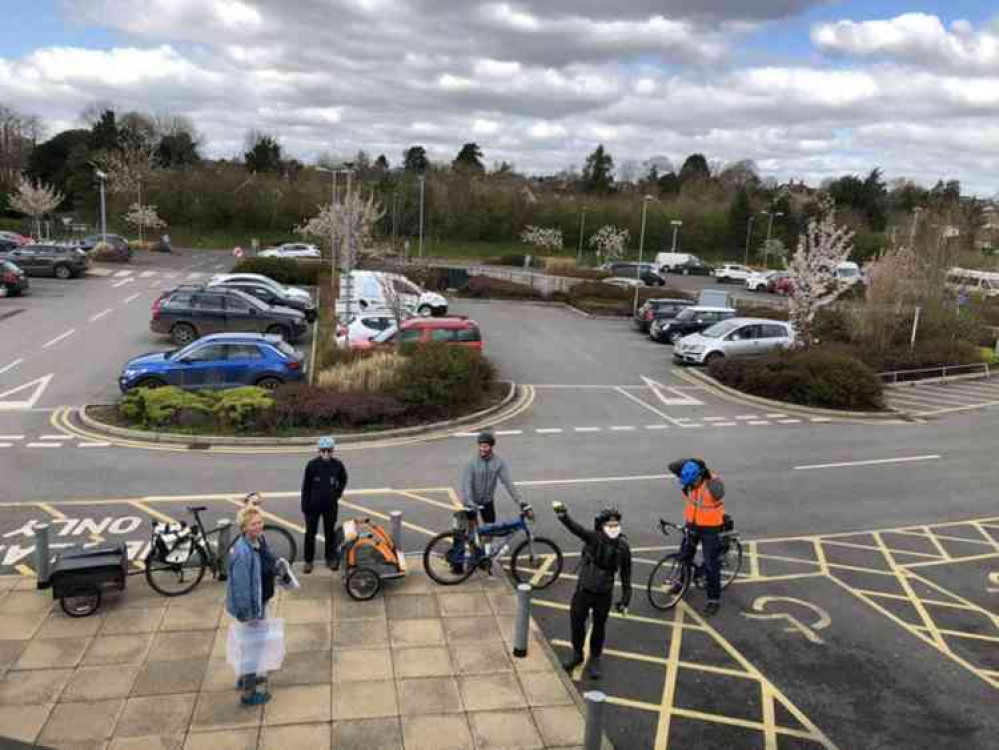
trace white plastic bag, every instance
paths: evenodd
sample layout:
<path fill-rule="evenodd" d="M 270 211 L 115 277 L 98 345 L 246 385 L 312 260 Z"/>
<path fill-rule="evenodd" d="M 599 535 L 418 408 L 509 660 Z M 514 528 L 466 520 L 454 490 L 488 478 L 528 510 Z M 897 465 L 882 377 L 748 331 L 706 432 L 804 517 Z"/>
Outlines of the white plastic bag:
<path fill-rule="evenodd" d="M 301 584 L 293 572 L 292 567 L 285 558 L 279 558 L 277 562 L 277 567 L 276 582 L 283 590 L 293 591 L 301 588 Z"/>
<path fill-rule="evenodd" d="M 227 661 L 234 669 L 237 677 L 248 674 L 265 674 L 281 668 L 285 654 L 284 628 L 285 622 L 281 617 L 246 623 L 234 622 L 230 625 L 227 644 Z"/>

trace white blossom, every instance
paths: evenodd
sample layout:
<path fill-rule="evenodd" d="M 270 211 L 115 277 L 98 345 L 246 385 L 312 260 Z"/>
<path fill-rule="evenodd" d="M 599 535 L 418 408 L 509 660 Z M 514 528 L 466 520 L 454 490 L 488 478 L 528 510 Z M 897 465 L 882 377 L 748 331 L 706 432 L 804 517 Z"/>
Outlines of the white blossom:
<path fill-rule="evenodd" d="M 623 255 L 631 236 L 627 229 L 619 229 L 612 225 L 605 225 L 589 238 L 588 244 L 592 247 L 596 248 L 597 254 L 603 257 L 617 258 Z"/>
<path fill-rule="evenodd" d="M 33 182 L 22 177 L 15 192 L 11 194 L 9 203 L 12 210 L 25 214 L 33 218 L 35 222 L 35 234 L 37 238 L 40 234 L 40 218 L 56 209 L 64 201 L 64 195 L 54 187 L 38 181 Z"/>
<path fill-rule="evenodd" d="M 563 249 L 563 239 L 561 230 L 553 227 L 549 228 L 529 225 L 524 228 L 520 235 L 521 242 L 548 251 L 557 251 Z"/>
<path fill-rule="evenodd" d="M 134 202 L 130 207 L 129 212 L 124 215 L 125 222 L 140 229 L 156 230 L 167 227 L 167 223 L 158 216 L 157 210 L 155 205 L 140 205 Z"/>

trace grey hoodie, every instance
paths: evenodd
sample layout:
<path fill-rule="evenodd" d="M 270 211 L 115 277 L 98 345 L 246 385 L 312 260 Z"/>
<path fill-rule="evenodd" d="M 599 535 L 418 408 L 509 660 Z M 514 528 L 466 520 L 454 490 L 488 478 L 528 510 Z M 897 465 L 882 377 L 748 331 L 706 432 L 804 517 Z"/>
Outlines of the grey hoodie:
<path fill-rule="evenodd" d="M 511 478 L 508 464 L 497 454 L 493 453 L 489 460 L 484 460 L 479 455 L 474 456 L 466 466 L 463 473 L 461 485 L 461 502 L 467 508 L 479 507 L 493 503 L 497 482 L 502 482 L 507 491 L 516 502 L 521 503 L 522 498 Z"/>

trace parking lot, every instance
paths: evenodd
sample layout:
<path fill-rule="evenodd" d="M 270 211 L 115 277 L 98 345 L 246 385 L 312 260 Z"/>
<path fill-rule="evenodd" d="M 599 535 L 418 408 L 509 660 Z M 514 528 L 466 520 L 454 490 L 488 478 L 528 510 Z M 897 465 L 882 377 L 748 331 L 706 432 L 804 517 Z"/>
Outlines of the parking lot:
<path fill-rule="evenodd" d="M 886 390 L 886 402 L 890 408 L 919 417 L 938 417 L 964 411 L 984 409 L 999 406 L 999 383 L 992 377 L 982 377 L 939 382 L 916 384 L 901 384 L 888 386 Z"/>
<path fill-rule="evenodd" d="M 629 322 L 583 318 L 561 306 L 451 300 L 452 309 L 480 322 L 487 355 L 530 396 L 530 409 L 496 427 L 499 453 L 510 460 L 516 482 L 538 511 L 537 531 L 556 540 L 567 554 L 563 579 L 535 597 L 534 614 L 549 641 L 564 655 L 579 544 L 556 523 L 549 504 L 561 499 L 584 524 L 609 503 L 619 506 L 636 559 L 632 610 L 610 623 L 602 688 L 610 696 L 608 736 L 621 748 L 714 747 L 804 748 L 989 747 L 999 723 L 991 710 L 999 685 L 999 524 L 994 501 L 994 447 L 982 437 L 999 427 L 994 409 L 960 410 L 923 422 L 855 424 L 753 407 L 723 399 L 675 374 L 669 349 L 633 331 Z M 148 333 L 149 307 L 159 288 L 199 280 L 228 266 L 227 256 L 189 254 L 73 282 L 39 280 L 31 297 L 1 300 L 0 401 L 33 403 L 0 410 L 0 462 L 7 480 L 0 487 L 0 573 L 32 573 L 32 524 L 51 522 L 54 542 L 127 541 L 132 559 L 141 559 L 153 520 L 184 519 L 186 504 L 208 505 L 208 523 L 233 516 L 236 501 L 251 489 L 264 492 L 268 519 L 300 534 L 299 487 L 307 454 L 170 449 L 87 439 L 59 427 L 60 407 L 110 399 L 124 358 L 170 345 Z M 653 564 L 675 540 L 660 535 L 655 518 L 679 519 L 683 504 L 665 464 L 690 455 L 704 457 L 727 482 L 727 503 L 747 546 L 742 575 L 724 595 L 721 614 L 707 621 L 700 613 L 704 593 L 694 589 L 674 612 L 658 613 L 646 601 L 644 585 Z M 341 510 L 384 520 L 393 509 L 405 512 L 405 548 L 417 555 L 431 534 L 448 527 L 462 468 L 473 450 L 473 428 L 452 430 L 393 447 L 343 446 L 351 482 Z M 51 375 L 44 388 L 15 389 Z M 501 514 L 515 508 L 500 491 Z"/>

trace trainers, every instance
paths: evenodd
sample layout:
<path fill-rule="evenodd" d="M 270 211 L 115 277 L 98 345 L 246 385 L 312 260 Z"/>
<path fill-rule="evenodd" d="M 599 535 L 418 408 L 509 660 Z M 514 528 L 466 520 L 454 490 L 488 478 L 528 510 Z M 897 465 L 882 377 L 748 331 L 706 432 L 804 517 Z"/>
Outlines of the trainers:
<path fill-rule="evenodd" d="M 708 617 L 715 615 L 719 611 L 720 607 L 720 602 L 717 600 L 708 600 L 703 609 L 703 614 Z"/>
<path fill-rule="evenodd" d="M 312 562 L 305 562 L 303 569 L 303 573 L 309 574 L 313 571 L 314 567 Z"/>
<path fill-rule="evenodd" d="M 327 567 L 332 571 L 336 571 L 340 568 L 340 563 L 339 558 L 335 558 L 327 561 Z"/>
<path fill-rule="evenodd" d="M 574 654 L 562 662 L 563 668 L 568 672 L 570 672 L 578 666 L 583 663 L 584 659 L 582 654 L 576 653 L 572 653 Z"/>
<path fill-rule="evenodd" d="M 600 680 L 602 676 L 601 660 L 599 656 L 591 656 L 587 664 L 586 670 L 588 677 L 593 680 Z"/>
<path fill-rule="evenodd" d="M 251 694 L 242 696 L 241 701 L 242 705 L 255 706 L 262 705 L 266 703 L 270 700 L 271 696 L 269 692 L 257 691 Z"/>

